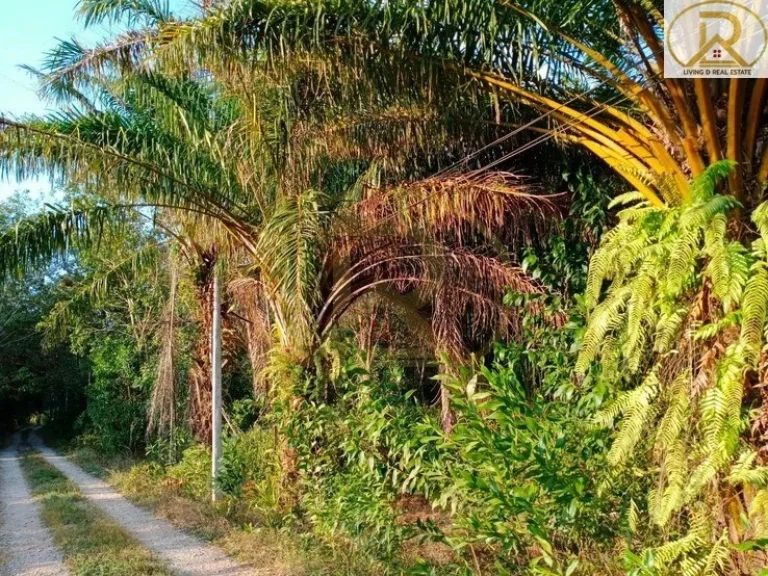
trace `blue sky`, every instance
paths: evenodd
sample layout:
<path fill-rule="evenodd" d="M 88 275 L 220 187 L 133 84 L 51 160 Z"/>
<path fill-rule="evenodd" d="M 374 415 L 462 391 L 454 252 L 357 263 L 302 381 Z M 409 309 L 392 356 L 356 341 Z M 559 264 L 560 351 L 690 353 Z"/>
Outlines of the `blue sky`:
<path fill-rule="evenodd" d="M 40 65 L 46 51 L 54 47 L 59 39 L 68 39 L 75 36 L 89 45 L 111 35 L 108 27 L 95 27 L 85 31 L 77 20 L 75 12 L 78 0 L 2 0 L 0 8 L 0 111 L 15 116 L 45 112 L 46 104 L 37 96 L 33 79 L 19 65 L 27 64 L 36 67 Z M 0 201 L 17 189 L 29 189 L 34 196 L 42 195 L 50 197 L 50 184 L 45 180 L 18 183 L 0 181 Z M 177 7 L 190 5 L 190 0 L 171 0 L 171 5 Z"/>

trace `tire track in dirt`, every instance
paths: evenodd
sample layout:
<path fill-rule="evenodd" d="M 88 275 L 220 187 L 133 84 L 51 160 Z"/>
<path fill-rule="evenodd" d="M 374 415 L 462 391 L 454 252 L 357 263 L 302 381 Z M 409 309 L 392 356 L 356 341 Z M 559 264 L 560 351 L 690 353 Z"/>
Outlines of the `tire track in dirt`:
<path fill-rule="evenodd" d="M 165 560 L 170 568 L 181 576 L 252 576 L 256 571 L 237 563 L 215 546 L 180 531 L 168 522 L 155 516 L 131 503 L 106 483 L 87 473 L 64 457 L 54 452 L 33 435 L 29 439 L 45 460 L 58 469 L 76 485 L 87 499 L 101 509 L 139 542 Z"/>
<path fill-rule="evenodd" d="M 41 520 L 41 506 L 33 499 L 21 470 L 18 449 L 19 437 L 17 433 L 11 445 L 0 453 L 0 506 L 2 506 L 2 517 L 0 521 L 0 543 L 4 550 L 6 562 L 3 571 L 10 576 L 64 576 L 70 573 L 64 564 L 62 553 L 56 547 L 50 534 Z"/>

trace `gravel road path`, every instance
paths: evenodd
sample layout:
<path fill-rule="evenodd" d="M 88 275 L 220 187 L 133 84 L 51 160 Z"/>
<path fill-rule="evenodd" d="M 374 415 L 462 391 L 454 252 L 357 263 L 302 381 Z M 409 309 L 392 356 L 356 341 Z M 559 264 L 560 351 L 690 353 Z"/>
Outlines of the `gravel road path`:
<path fill-rule="evenodd" d="M 245 576 L 254 574 L 253 570 L 238 564 L 227 556 L 219 548 L 180 531 L 167 522 L 132 504 L 107 484 L 84 471 L 70 461 L 54 452 L 32 435 L 30 439 L 34 446 L 48 462 L 57 468 L 77 486 L 88 500 L 100 508 L 140 543 L 163 559 L 173 571 L 181 576 Z"/>
<path fill-rule="evenodd" d="M 20 458 L 17 453 L 19 438 L 16 434 L 11 446 L 0 453 L 0 506 L 2 506 L 2 517 L 0 521 L 0 546 L 3 550 L 6 562 L 5 566 L 0 571 L 12 576 L 63 576 L 69 573 L 64 564 L 61 552 L 56 548 L 50 535 L 40 518 L 41 507 L 32 497 L 21 471 Z"/>

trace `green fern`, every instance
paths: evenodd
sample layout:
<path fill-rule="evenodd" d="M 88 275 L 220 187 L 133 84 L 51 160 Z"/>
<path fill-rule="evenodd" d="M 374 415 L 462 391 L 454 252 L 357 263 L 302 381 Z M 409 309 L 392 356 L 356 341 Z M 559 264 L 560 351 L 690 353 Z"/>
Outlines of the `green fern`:
<path fill-rule="evenodd" d="M 750 503 L 749 512 L 749 520 L 753 527 L 754 537 L 759 539 L 768 538 L 768 489 L 760 489 Z"/>
<path fill-rule="evenodd" d="M 768 201 L 760 204 L 752 213 L 751 218 L 757 227 L 764 245 L 768 247 Z"/>
<path fill-rule="evenodd" d="M 756 363 L 762 346 L 763 332 L 766 322 L 766 316 L 768 312 L 768 268 L 766 262 L 758 260 L 753 264 L 750 277 L 746 285 L 741 308 L 743 313 L 740 339 L 745 349 L 748 361 L 753 365 Z"/>
<path fill-rule="evenodd" d="M 658 464 L 658 480 L 647 496 L 650 521 L 661 527 L 681 523 L 680 537 L 652 550 L 661 572 L 696 576 L 726 573 L 731 551 L 713 515 L 707 512 L 719 482 L 725 480 L 737 486 L 750 486 L 760 490 L 757 506 L 750 506 L 750 522 L 768 528 L 768 520 L 752 518 L 768 512 L 768 468 L 755 465 L 756 457 L 744 439 L 747 410 L 743 409 L 746 372 L 756 369 L 765 343 L 768 313 L 768 202 L 757 208 L 752 217 L 761 236 L 750 248 L 730 236 L 729 217 L 740 205 L 733 197 L 717 194 L 717 187 L 734 166 L 729 161 L 715 163 L 691 183 L 690 202 L 653 209 L 630 194 L 617 198 L 616 205 L 626 206 L 619 214 L 620 224 L 609 234 L 591 259 L 586 301 L 589 314 L 575 370 L 582 373 L 592 369 L 600 381 L 629 388 L 593 418 L 596 425 L 616 430 L 607 460 L 614 466 L 622 466 L 646 449 Z"/>
<path fill-rule="evenodd" d="M 756 466 L 754 465 L 758 455 L 753 451 L 744 451 L 738 461 L 733 467 L 728 477 L 728 481 L 734 485 L 750 485 L 756 487 L 764 488 L 768 486 L 768 466 Z"/>
<path fill-rule="evenodd" d="M 730 311 L 734 305 L 738 305 L 748 278 L 750 264 L 747 251 L 741 243 L 735 242 L 729 242 L 725 239 L 727 219 L 724 214 L 717 214 L 713 219 L 706 234 L 704 252 L 710 259 L 705 273 L 712 279 L 713 292 L 723 302 L 723 306 L 726 312 Z"/>

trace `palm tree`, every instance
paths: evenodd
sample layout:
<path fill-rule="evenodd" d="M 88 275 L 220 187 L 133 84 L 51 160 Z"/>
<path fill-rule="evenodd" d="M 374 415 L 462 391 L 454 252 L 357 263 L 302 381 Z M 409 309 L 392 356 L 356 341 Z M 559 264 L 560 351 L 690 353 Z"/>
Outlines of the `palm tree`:
<path fill-rule="evenodd" d="M 515 124 L 515 106 L 536 111 L 535 121 L 520 128 L 581 145 L 595 153 L 655 205 L 687 198 L 687 177 L 701 174 L 707 164 L 727 157 L 739 163 L 730 180 L 730 190 L 738 199 L 754 193 L 768 175 L 768 159 L 761 144 L 765 82 L 742 79 L 681 81 L 663 76 L 661 4 L 634 0 L 569 3 L 566 7 L 555 3 L 471 0 L 419 3 L 404 0 L 382 3 L 353 0 L 300 3 L 257 0 L 237 0 L 215 4 L 201 17 L 189 21 L 149 18 L 142 28 L 92 50 L 63 51 L 55 58 L 58 69 L 48 81 L 75 85 L 82 73 L 142 60 L 148 51 L 161 46 L 160 57 L 172 62 L 193 60 L 242 93 L 254 91 L 260 77 L 303 78 L 306 93 L 322 92 L 348 118 L 345 125 L 383 130 L 395 123 L 413 128 L 428 121 L 413 109 L 392 113 L 395 102 L 442 107 L 443 111 L 465 112 L 464 120 Z M 81 5 L 86 18 L 102 17 L 112 2 L 89 0 Z M 328 109 L 318 105 L 306 115 L 326 117 Z M 466 106 L 490 97 L 492 107 Z M 151 15 L 153 2 L 137 2 Z M 462 113 L 452 119 L 460 125 Z"/>
<path fill-rule="evenodd" d="M 305 128 L 298 140 L 285 137 L 296 163 L 286 163 L 287 174 L 299 175 L 327 152 L 355 159 L 400 143 L 417 131 L 425 164 L 441 155 L 430 154 L 431 118 L 440 118 L 445 140 L 461 132 L 469 142 L 478 133 L 461 121 L 463 111 L 474 125 L 506 126 L 508 142 L 527 132 L 533 139 L 494 158 L 478 157 L 476 145 L 457 152 L 447 164 L 458 161 L 471 181 L 540 142 L 556 138 L 588 149 L 614 170 L 639 194 L 640 204 L 624 214 L 628 221 L 610 236 L 591 271 L 588 326 L 580 370 L 598 363 L 606 374 L 619 374 L 632 391 L 621 397 L 604 422 L 623 414 L 623 431 L 616 437 L 618 454 L 643 434 L 650 414 L 660 410 L 675 423 L 681 420 L 667 409 L 685 371 L 676 358 L 685 351 L 698 371 L 689 408 L 704 388 L 710 391 L 702 410 L 711 412 L 717 425 L 695 442 L 694 457 L 679 449 L 673 455 L 688 457 L 683 468 L 662 459 L 660 485 L 670 485 L 672 470 L 698 471 L 698 477 L 732 486 L 724 491 L 691 489 L 673 510 L 686 536 L 657 551 L 671 569 L 685 570 L 699 562 L 724 565 L 729 554 L 722 538 L 736 541 L 748 537 L 739 518 L 751 516 L 757 526 L 766 494 L 753 442 L 740 431 L 740 411 L 745 408 L 760 416 L 753 421 L 753 437 L 766 434 L 766 403 L 753 403 L 755 382 L 765 382 L 768 363 L 762 350 L 765 252 L 743 240 L 760 240 L 748 221 L 763 230 L 762 190 L 768 177 L 768 147 L 765 143 L 766 79 L 682 80 L 664 77 L 661 3 L 629 0 L 566 3 L 525 1 L 447 0 L 440 2 L 337 0 L 288 1 L 236 0 L 215 4 L 200 18 L 147 22 L 144 28 L 97 49 L 70 55 L 47 80 L 77 85 L 78 78 L 109 66 L 138 65 L 151 53 L 170 66 L 193 61 L 229 88 L 251 100 L 264 81 L 275 80 L 295 87 L 293 103 Z M 388 169 L 401 170 L 413 155 L 387 150 Z M 730 506 L 713 515 L 711 503 L 725 494 Z M 108 3 L 94 0 L 82 4 L 86 13 L 95 13 Z M 683 283 L 671 287 L 664 278 L 672 266 Z M 343 138 L 334 139 L 324 130 L 330 117 Z M 641 267 L 645 250 L 652 252 L 656 268 Z M 662 391 L 662 408 L 653 401 L 651 391 Z M 692 336 L 702 323 L 710 327 L 696 338 Z M 668 247 L 681 251 L 667 261 Z M 655 228 L 662 217 L 671 227 Z M 617 200 L 636 202 L 637 195 Z M 719 518 L 728 518 L 726 533 Z M 663 448 L 655 456 L 670 457 Z M 726 174 L 726 185 L 715 177 Z"/>
<path fill-rule="evenodd" d="M 500 305 L 508 287 L 522 293 L 541 290 L 510 261 L 506 246 L 550 225 L 557 211 L 506 172 L 487 172 L 467 176 L 439 169 L 460 153 L 480 144 L 451 121 L 458 105 L 472 104 L 466 98 L 445 108 L 442 102 L 398 94 L 373 109 L 363 106 L 336 114 L 340 85 L 321 90 L 313 70 L 300 70 L 277 79 L 240 66 L 220 78 L 197 68 L 182 70 L 162 61 L 149 70 L 138 57 L 99 70 L 66 63 L 65 55 L 81 57 L 84 53 L 75 43 L 66 43 L 50 58 L 53 71 L 43 75 L 44 86 L 70 106 L 62 112 L 45 118 L 1 119 L 0 143 L 3 171 L 22 177 L 42 173 L 95 190 L 105 201 L 95 205 L 49 212 L 0 237 L 0 262 L 5 271 L 65 252 L 74 244 L 88 245 L 107 222 L 119 222 L 119 213 L 144 207 L 199 256 L 201 325 L 205 326 L 208 280 L 217 254 L 224 254 L 251 288 L 250 297 L 270 327 L 253 333 L 274 334 L 281 349 L 301 364 L 307 364 L 343 316 L 359 299 L 373 294 L 401 306 L 407 314 L 422 317 L 413 327 L 428 327 L 436 348 L 460 359 L 473 335 L 486 339 L 513 331 L 515 316 Z M 200 391 L 195 421 L 204 426 L 206 341 L 202 335 L 192 389 Z M 159 27 L 174 20 L 154 10 L 152 3 L 136 3 L 146 9 L 140 15 Z M 85 3 L 86 18 L 93 20 L 114 12 L 98 12 L 111 3 Z M 501 227 L 514 214 L 520 224 Z M 243 89 L 242 74 L 254 81 Z M 362 112 L 369 123 L 358 124 Z M 121 12 L 122 2 L 111 7 Z"/>
<path fill-rule="evenodd" d="M 235 184 L 232 175 L 216 159 L 219 141 L 201 149 L 196 142 L 230 124 L 235 112 L 230 103 L 195 82 L 170 80 L 154 74 L 135 75 L 129 83 L 100 83 L 94 86 L 95 98 L 78 97 L 81 108 L 73 108 L 47 118 L 28 119 L 23 127 L 29 137 L 25 144 L 18 142 L 5 148 L 6 158 L 19 172 L 38 173 L 45 163 L 64 181 L 78 184 L 101 200 L 95 203 L 77 204 L 68 209 L 57 208 L 24 222 L 4 234 L 3 257 L 7 265 L 23 270 L 36 261 L 79 248 L 90 248 L 107 225 L 118 230 L 127 216 L 138 213 L 159 227 L 162 234 L 175 241 L 195 271 L 199 305 L 198 323 L 201 328 L 200 342 L 189 375 L 189 413 L 192 430 L 202 439 L 208 439 L 210 416 L 208 382 L 209 344 L 211 275 L 218 246 L 228 242 L 224 230 L 233 230 L 245 222 L 234 223 L 243 208 L 232 201 Z M 38 147 L 34 155 L 23 156 L 13 145 Z M 168 114 L 162 122 L 158 114 L 162 109 Z"/>

